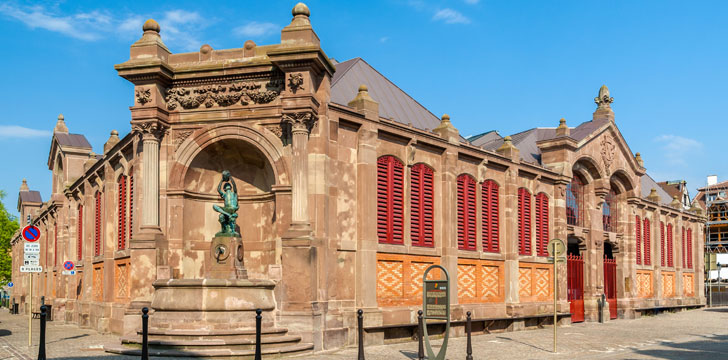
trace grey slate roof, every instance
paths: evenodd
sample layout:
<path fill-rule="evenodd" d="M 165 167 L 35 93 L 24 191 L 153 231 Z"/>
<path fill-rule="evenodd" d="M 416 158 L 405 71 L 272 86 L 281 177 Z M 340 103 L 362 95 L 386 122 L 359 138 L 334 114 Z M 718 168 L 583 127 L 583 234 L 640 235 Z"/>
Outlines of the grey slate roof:
<path fill-rule="evenodd" d="M 27 202 L 42 203 L 42 199 L 39 191 L 30 190 L 32 191 L 20 191 L 19 194 L 19 200 L 22 202 Z"/>
<path fill-rule="evenodd" d="M 86 148 L 90 149 L 92 148 L 90 144 L 87 140 L 84 135 L 78 134 L 74 134 L 60 133 L 56 132 L 54 135 L 58 142 L 62 146 L 69 146 L 81 148 Z"/>
<path fill-rule="evenodd" d="M 650 193 L 652 188 L 655 188 L 660 198 L 660 203 L 664 204 L 668 204 L 672 202 L 672 197 L 653 179 L 647 173 L 640 178 L 641 186 L 641 195 L 646 198 Z"/>
<path fill-rule="evenodd" d="M 490 131 L 469 137 L 466 140 L 474 146 L 481 146 L 490 142 L 494 140 L 502 139 L 502 138 L 495 129 Z"/>
<path fill-rule="evenodd" d="M 440 119 L 389 80 L 361 58 L 355 58 L 337 64 L 331 86 L 331 101 L 345 106 L 357 95 L 359 86 L 363 84 L 367 86 L 369 94 L 373 99 L 379 103 L 379 113 L 381 117 L 391 118 L 395 121 L 404 124 L 411 123 L 413 127 L 423 130 L 431 130 L 439 125 Z"/>

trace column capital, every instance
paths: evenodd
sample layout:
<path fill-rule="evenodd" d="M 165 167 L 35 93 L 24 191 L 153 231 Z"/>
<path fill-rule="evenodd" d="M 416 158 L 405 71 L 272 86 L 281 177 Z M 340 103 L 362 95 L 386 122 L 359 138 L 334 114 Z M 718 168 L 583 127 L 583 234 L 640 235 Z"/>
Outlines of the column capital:
<path fill-rule="evenodd" d="M 132 121 L 132 132 L 142 134 L 142 138 L 146 140 L 152 140 L 150 139 L 160 140 L 163 136 L 166 131 L 169 127 L 166 123 L 158 120 L 146 120 L 142 121 Z"/>
<path fill-rule="evenodd" d="M 282 117 L 282 123 L 285 127 L 287 131 L 291 131 L 292 134 L 300 133 L 304 133 L 308 134 L 317 122 L 317 116 L 313 112 L 307 111 L 302 111 L 300 112 L 284 113 Z"/>

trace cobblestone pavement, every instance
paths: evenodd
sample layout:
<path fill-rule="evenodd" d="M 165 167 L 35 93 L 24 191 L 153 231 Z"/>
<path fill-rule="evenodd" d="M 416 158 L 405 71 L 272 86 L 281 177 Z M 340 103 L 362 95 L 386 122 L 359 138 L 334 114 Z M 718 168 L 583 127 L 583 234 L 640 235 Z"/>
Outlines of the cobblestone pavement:
<path fill-rule="evenodd" d="M 473 359 L 707 359 L 728 358 L 728 308 L 713 308 L 661 315 L 632 320 L 616 320 L 605 324 L 591 323 L 576 324 L 559 328 L 558 354 L 551 353 L 553 328 L 473 336 Z M 47 330 L 47 354 L 49 359 L 139 359 L 134 357 L 105 354 L 101 348 L 103 344 L 119 342 L 116 335 L 102 335 L 88 329 L 81 329 L 74 325 L 66 325 L 56 322 L 49 322 Z M 0 359 L 19 359 L 28 360 L 37 358 L 38 320 L 34 320 L 34 347 L 27 348 L 27 316 L 11 315 L 4 308 L 0 312 Z M 417 359 L 417 342 L 366 347 L 366 360 L 398 360 Z M 337 360 L 356 360 L 356 348 L 347 348 L 332 353 L 300 356 L 294 359 Z M 451 338 L 447 352 L 447 359 L 465 359 L 465 338 Z"/>

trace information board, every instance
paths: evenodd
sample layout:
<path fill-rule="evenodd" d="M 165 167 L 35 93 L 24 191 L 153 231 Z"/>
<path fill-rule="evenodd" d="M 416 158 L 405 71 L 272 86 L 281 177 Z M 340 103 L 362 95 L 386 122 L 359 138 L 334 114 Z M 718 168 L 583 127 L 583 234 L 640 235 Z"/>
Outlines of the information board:
<path fill-rule="evenodd" d="M 425 297 L 424 316 L 431 319 L 435 319 L 448 320 L 448 309 L 449 299 L 448 282 L 445 280 L 425 280 Z"/>

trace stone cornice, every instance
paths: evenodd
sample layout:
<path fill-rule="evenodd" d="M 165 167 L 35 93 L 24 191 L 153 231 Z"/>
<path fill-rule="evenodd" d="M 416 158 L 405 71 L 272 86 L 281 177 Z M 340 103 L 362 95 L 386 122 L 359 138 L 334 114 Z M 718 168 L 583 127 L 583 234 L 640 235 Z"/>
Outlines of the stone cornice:
<path fill-rule="evenodd" d="M 267 53 L 272 62 L 282 70 L 287 71 L 292 71 L 299 70 L 303 68 L 312 68 L 318 72 L 324 71 L 331 77 L 336 70 L 334 65 L 329 59 L 324 52 L 319 46 L 282 46 L 278 48 L 270 50 Z"/>

